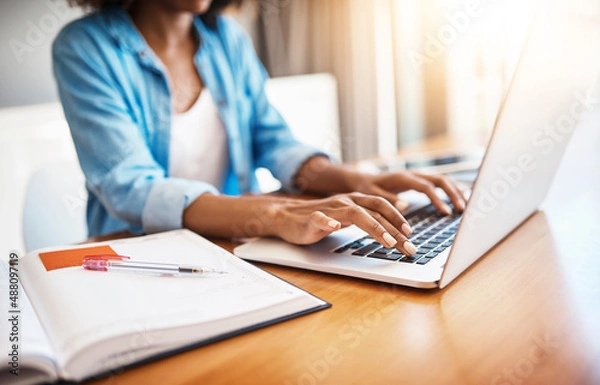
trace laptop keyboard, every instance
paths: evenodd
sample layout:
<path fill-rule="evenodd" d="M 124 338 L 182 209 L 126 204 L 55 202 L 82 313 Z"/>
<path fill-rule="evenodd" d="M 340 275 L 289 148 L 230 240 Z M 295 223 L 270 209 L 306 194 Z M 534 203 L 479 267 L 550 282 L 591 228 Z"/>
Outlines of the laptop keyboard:
<path fill-rule="evenodd" d="M 396 249 L 384 247 L 369 235 L 350 242 L 334 250 L 337 253 L 343 253 L 357 257 L 376 258 L 396 262 L 424 265 L 439 255 L 452 244 L 461 219 L 461 214 L 444 215 L 438 212 L 433 205 L 428 205 L 410 214 L 406 218 L 413 230 L 413 234 L 408 239 L 417 247 L 417 253 L 411 256 L 407 256 Z"/>

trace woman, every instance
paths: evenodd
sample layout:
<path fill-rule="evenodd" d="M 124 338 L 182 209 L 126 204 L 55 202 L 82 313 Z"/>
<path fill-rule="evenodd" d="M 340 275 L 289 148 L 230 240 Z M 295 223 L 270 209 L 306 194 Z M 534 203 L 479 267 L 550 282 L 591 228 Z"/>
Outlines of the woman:
<path fill-rule="evenodd" d="M 267 76 L 253 49 L 251 41 L 235 22 L 218 14 L 232 0 L 71 0 L 73 4 L 95 9 L 93 13 L 66 26 L 53 44 L 54 70 L 65 114 L 69 124 L 89 191 L 87 214 L 90 236 L 123 230 L 148 233 L 185 227 L 203 235 L 215 237 L 250 236 L 276 236 L 296 244 L 314 243 L 341 227 L 356 224 L 384 245 L 410 255 L 417 251 L 407 238 L 412 231 L 400 212 L 406 205 L 395 194 L 412 188 L 425 193 L 441 212 L 449 214 L 451 209 L 434 193 L 435 186 L 443 188 L 459 212 L 465 207 L 465 198 L 454 182 L 447 177 L 400 173 L 375 176 L 365 175 L 331 162 L 327 156 L 294 140 L 285 122 L 267 100 L 264 87 Z M 288 192 L 301 192 L 330 197 L 307 201 L 271 196 L 239 196 L 256 188 L 255 167 L 267 167 L 277 177 Z"/>

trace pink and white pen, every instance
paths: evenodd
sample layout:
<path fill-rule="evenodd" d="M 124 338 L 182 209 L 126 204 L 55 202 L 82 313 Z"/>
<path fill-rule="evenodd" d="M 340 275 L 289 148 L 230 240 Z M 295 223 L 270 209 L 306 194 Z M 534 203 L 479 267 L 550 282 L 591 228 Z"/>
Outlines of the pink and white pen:
<path fill-rule="evenodd" d="M 129 272 L 148 275 L 161 276 L 207 276 L 227 274 L 227 272 L 214 269 L 209 267 L 149 261 L 131 260 L 129 256 L 115 255 L 89 255 L 84 257 L 82 265 L 84 269 L 99 271 L 110 272 L 114 271 Z"/>

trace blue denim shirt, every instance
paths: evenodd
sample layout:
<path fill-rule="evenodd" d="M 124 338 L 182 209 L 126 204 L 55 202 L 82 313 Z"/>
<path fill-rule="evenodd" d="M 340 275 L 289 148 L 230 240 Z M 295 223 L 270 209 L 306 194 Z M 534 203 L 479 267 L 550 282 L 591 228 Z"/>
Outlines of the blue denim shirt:
<path fill-rule="evenodd" d="M 165 67 L 152 51 L 135 27 L 125 10 L 119 7 L 113 7 L 72 22 L 62 30 L 53 44 L 53 64 L 60 97 L 84 174 L 89 195 L 87 218 L 90 236 L 123 230 L 149 233 L 181 228 L 183 210 L 204 192 L 219 193 L 214 186 L 202 182 L 169 177 L 168 168 L 172 105 Z M 293 177 L 303 162 L 319 152 L 296 141 L 282 117 L 267 100 L 264 87 L 267 75 L 255 52 L 247 34 L 230 18 L 219 15 L 216 29 L 210 29 L 197 17 L 194 24 L 201 43 L 195 57 L 195 63 L 205 86 L 212 94 L 227 132 L 229 146 L 230 164 L 222 193 L 231 195 L 257 190 L 255 171 L 258 166 L 268 168 L 287 190 L 293 190 Z"/>

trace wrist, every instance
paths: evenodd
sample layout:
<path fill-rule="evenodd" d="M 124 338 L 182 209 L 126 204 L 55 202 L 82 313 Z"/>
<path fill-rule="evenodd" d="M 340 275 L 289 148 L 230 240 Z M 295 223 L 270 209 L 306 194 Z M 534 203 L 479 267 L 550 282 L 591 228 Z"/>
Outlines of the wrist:
<path fill-rule="evenodd" d="M 264 206 L 262 211 L 263 211 L 265 227 L 265 234 L 262 234 L 262 236 L 279 236 L 278 229 L 283 225 L 282 214 L 282 203 L 275 200 L 269 200 Z"/>
<path fill-rule="evenodd" d="M 260 208 L 260 212 L 263 219 L 264 227 L 264 233 L 260 236 L 271 236 L 280 237 L 283 229 L 289 224 L 289 208 L 293 205 L 298 205 L 298 200 L 284 197 L 269 197 Z"/>
<path fill-rule="evenodd" d="M 370 184 L 373 176 L 367 174 L 361 173 L 355 170 L 351 170 L 349 169 L 343 177 L 345 182 L 344 185 L 346 189 L 344 192 L 364 192 L 367 190 L 366 186 Z"/>

